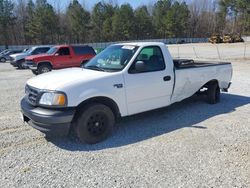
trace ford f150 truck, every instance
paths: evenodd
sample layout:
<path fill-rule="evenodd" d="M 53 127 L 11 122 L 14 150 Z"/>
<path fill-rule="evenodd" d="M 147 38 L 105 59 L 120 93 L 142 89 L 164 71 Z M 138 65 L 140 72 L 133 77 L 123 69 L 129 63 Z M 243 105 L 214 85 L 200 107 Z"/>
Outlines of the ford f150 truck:
<path fill-rule="evenodd" d="M 27 81 L 25 88 L 26 95 L 21 102 L 21 107 L 24 121 L 29 123 L 35 128 L 46 134 L 66 134 L 72 130 L 79 139 L 84 142 L 93 144 L 101 141 L 108 137 L 112 131 L 116 120 L 120 117 L 128 116 L 139 113 L 159 108 L 164 107 L 187 98 L 199 92 L 207 96 L 208 103 L 213 104 L 220 102 L 220 90 L 227 91 L 231 83 L 232 71 L 231 63 L 213 62 L 201 62 L 190 60 L 173 60 L 166 46 L 162 43 L 147 42 L 145 43 L 125 43 L 113 45 L 107 48 L 92 59 L 81 68 L 72 68 L 44 74 L 33 78 Z"/>
<path fill-rule="evenodd" d="M 52 70 L 53 69 L 59 69 L 73 67 L 79 67 L 90 59 L 96 55 L 96 54 L 93 48 L 89 46 L 81 45 L 72 45 L 74 46 L 66 45 L 61 45 L 59 46 L 55 46 L 50 49 L 46 54 L 30 56 L 25 59 L 25 66 L 32 70 L 33 74 L 40 74 L 48 72 Z"/>

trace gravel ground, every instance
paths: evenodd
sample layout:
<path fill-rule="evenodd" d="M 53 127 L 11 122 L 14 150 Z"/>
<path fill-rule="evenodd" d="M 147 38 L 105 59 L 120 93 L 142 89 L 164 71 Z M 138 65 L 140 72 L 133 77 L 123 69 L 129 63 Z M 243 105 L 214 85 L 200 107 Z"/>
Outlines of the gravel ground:
<path fill-rule="evenodd" d="M 16 70 L 8 64 L 0 64 L 0 177 L 0 187 L 125 187 L 236 187 L 250 187 L 250 65 L 250 60 L 233 62 L 234 71 L 233 84 L 230 92 L 222 95 L 221 103 L 214 105 L 210 105 L 204 102 L 203 98 L 191 98 L 166 108 L 126 118 L 119 123 L 113 136 L 100 144 L 92 145 L 84 145 L 65 138 L 45 139 L 44 135 L 25 124 L 21 123 L 19 111 L 19 103 L 24 93 L 25 81 L 33 76 L 29 70 Z"/>

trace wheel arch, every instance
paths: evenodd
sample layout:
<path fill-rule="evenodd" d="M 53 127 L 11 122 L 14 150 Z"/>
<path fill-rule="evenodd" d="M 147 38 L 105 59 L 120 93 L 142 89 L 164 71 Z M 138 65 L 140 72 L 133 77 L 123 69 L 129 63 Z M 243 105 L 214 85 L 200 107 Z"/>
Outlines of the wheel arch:
<path fill-rule="evenodd" d="M 213 83 L 217 83 L 220 88 L 220 86 L 219 81 L 217 79 L 213 79 L 207 82 L 207 83 L 202 86 L 203 87 L 208 87 L 208 85 Z"/>
<path fill-rule="evenodd" d="M 82 102 L 76 107 L 76 111 L 75 115 L 73 119 L 73 122 L 77 118 L 80 112 L 84 107 L 84 106 L 88 105 L 92 103 L 99 103 L 107 106 L 111 109 L 114 114 L 116 120 L 118 120 L 121 116 L 119 108 L 116 102 L 112 99 L 108 97 L 102 96 L 97 96 L 99 97 L 94 97 L 87 99 Z"/>
<path fill-rule="evenodd" d="M 41 66 L 42 65 L 46 64 L 52 67 L 50 68 L 53 68 L 53 66 L 51 62 L 52 61 L 45 60 L 47 61 L 41 61 L 37 63 L 37 67 Z"/>

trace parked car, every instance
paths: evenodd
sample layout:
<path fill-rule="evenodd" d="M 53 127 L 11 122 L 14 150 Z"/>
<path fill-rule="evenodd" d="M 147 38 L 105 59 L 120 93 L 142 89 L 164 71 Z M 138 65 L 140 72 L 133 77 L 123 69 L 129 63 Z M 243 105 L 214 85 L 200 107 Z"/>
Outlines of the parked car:
<path fill-rule="evenodd" d="M 231 84 L 232 72 L 232 67 L 231 63 L 215 62 L 204 62 L 189 60 L 173 60 L 167 48 L 163 43 L 146 42 L 144 43 L 122 43 L 110 46 L 93 58 L 81 68 L 66 69 L 34 77 L 27 81 L 25 88 L 26 95 L 21 101 L 21 108 L 23 116 L 23 120 L 42 132 L 52 135 L 63 135 L 68 134 L 71 129 L 81 141 L 92 144 L 102 141 L 111 134 L 116 120 L 123 117 L 167 106 L 176 102 L 181 101 L 197 93 L 206 95 L 208 104 L 215 104 L 219 102 L 221 90 L 227 91 Z"/>
<path fill-rule="evenodd" d="M 4 50 L 4 51 L 0 53 L 0 62 L 5 62 L 11 60 L 11 55 L 14 54 L 22 52 L 18 50 Z"/>
<path fill-rule="evenodd" d="M 6 50 L 2 50 L 0 53 L 0 55 L 1 55 L 11 50 L 7 49 L 4 49 Z"/>
<path fill-rule="evenodd" d="M 24 68 L 25 58 L 32 55 L 42 54 L 47 52 L 50 48 L 50 46 L 35 46 L 37 47 L 32 47 L 27 50 L 27 51 L 17 54 L 15 54 L 11 55 L 11 65 L 15 66 L 13 67 L 19 67 L 17 68 L 22 69 Z"/>
<path fill-rule="evenodd" d="M 92 47 L 84 45 L 61 45 L 59 46 L 55 46 L 50 49 L 46 54 L 36 55 L 30 56 L 25 58 L 25 66 L 32 70 L 33 74 L 40 74 L 48 72 L 52 70 L 53 69 L 59 69 L 71 67 L 79 67 L 84 64 L 89 60 L 96 55 L 96 53 Z"/>

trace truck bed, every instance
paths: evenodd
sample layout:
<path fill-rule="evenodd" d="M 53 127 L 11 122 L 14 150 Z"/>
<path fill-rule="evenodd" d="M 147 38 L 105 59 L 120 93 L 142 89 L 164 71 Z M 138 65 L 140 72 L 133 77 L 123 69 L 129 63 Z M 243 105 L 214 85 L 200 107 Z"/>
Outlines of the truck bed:
<path fill-rule="evenodd" d="M 195 61 L 191 59 L 175 59 L 173 60 L 175 68 L 178 69 L 195 68 L 205 67 L 210 66 L 214 66 L 230 64 L 229 62 L 216 62 L 200 61 Z"/>

